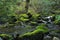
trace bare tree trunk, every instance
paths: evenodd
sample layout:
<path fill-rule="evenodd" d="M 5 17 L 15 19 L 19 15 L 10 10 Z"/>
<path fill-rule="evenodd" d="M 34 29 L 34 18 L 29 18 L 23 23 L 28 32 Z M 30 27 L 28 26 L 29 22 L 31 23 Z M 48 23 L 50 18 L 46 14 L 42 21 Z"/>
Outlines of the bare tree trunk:
<path fill-rule="evenodd" d="M 27 14 L 28 12 L 29 4 L 30 0 L 26 0 L 26 5 L 25 8 Z"/>

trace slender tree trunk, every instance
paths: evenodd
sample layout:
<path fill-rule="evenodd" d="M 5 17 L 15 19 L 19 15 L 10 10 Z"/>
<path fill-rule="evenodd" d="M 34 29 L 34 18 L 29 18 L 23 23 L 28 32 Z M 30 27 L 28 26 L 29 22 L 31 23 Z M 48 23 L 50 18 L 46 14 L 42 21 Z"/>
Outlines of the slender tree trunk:
<path fill-rule="evenodd" d="M 27 14 L 28 12 L 29 4 L 30 0 L 26 0 L 26 5 L 25 8 Z"/>

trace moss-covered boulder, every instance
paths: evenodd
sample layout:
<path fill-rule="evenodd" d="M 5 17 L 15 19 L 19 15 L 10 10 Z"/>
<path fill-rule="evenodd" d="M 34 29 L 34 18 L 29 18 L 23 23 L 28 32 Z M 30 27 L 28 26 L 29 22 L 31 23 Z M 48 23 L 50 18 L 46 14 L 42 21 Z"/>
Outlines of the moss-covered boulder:
<path fill-rule="evenodd" d="M 32 31 L 34 32 L 29 32 L 19 36 L 21 40 L 43 40 L 43 38 L 46 32 L 47 34 L 48 30 L 49 29 L 44 28 L 45 26 L 45 24 L 41 24 L 40 26 L 37 26 L 36 30 Z"/>
<path fill-rule="evenodd" d="M 43 32 L 36 32 L 35 34 L 35 31 L 31 33 L 27 33 L 21 36 L 20 35 L 20 40 L 43 40 L 44 34 Z"/>

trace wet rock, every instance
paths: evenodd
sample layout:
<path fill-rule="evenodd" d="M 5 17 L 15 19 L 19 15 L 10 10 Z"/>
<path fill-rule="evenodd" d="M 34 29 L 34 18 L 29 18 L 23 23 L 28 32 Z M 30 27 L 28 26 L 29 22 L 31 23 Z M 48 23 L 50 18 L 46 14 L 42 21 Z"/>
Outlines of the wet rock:
<path fill-rule="evenodd" d="M 49 35 L 55 36 L 60 38 L 60 33 L 55 31 L 52 31 L 48 33 L 51 34 Z"/>
<path fill-rule="evenodd" d="M 3 37 L 2 36 L 2 40 L 9 40 L 9 37 L 7 36 Z"/>
<path fill-rule="evenodd" d="M 53 40 L 60 40 L 58 37 L 54 37 Z"/>
<path fill-rule="evenodd" d="M 16 34 L 16 37 L 14 37 L 14 40 L 20 40 L 19 35 L 20 34 Z"/>
<path fill-rule="evenodd" d="M 2 40 L 1 36 L 0 39 L 1 40 Z"/>
<path fill-rule="evenodd" d="M 52 40 L 52 37 L 48 35 L 44 37 L 44 40 Z"/>

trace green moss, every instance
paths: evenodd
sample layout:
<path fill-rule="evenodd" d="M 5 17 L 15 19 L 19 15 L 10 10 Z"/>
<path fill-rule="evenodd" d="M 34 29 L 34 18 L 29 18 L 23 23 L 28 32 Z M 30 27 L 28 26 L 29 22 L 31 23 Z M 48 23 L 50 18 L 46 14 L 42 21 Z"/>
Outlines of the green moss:
<path fill-rule="evenodd" d="M 56 15 L 55 18 L 54 24 L 59 24 L 60 22 L 60 15 Z"/>
<path fill-rule="evenodd" d="M 21 14 L 16 17 L 20 20 L 18 21 L 23 21 L 24 22 L 29 20 L 28 17 L 28 15 L 26 14 Z"/>
<path fill-rule="evenodd" d="M 56 20 L 55 19 L 54 24 L 59 24 L 60 22 L 60 20 Z"/>
<path fill-rule="evenodd" d="M 46 24 L 41 24 L 36 27 L 37 30 L 40 29 L 40 31 L 45 32 L 49 31 L 47 30 L 49 29 L 44 27 L 46 27 Z"/>
<path fill-rule="evenodd" d="M 34 32 L 29 32 L 22 35 L 20 35 L 20 37 L 27 36 L 31 36 L 36 34 L 42 31 L 43 33 L 43 30 L 45 34 L 46 31 L 42 29 L 38 29 L 36 30 L 32 31 Z"/>
<path fill-rule="evenodd" d="M 45 24 L 41 24 L 41 26 L 37 26 L 36 30 L 32 31 L 34 32 L 29 32 L 22 35 L 20 35 L 20 37 L 27 36 L 31 36 L 36 34 L 40 32 L 44 32 L 42 33 L 48 32 L 48 29 L 43 27 L 45 27 Z"/>
<path fill-rule="evenodd" d="M 2 37 L 7 36 L 12 37 L 10 35 L 6 34 L 0 34 L 0 36 L 4 36 Z"/>
<path fill-rule="evenodd" d="M 20 17 L 28 17 L 28 15 L 26 14 L 20 14 Z"/>
<path fill-rule="evenodd" d="M 56 15 L 56 20 L 60 20 L 60 15 Z"/>
<path fill-rule="evenodd" d="M 30 22 L 33 26 L 33 24 L 37 24 L 37 22 L 30 21 L 32 22 Z"/>
<path fill-rule="evenodd" d="M 14 24 L 8 24 L 8 27 L 14 27 L 16 25 Z"/>
<path fill-rule="evenodd" d="M 56 33 L 60 33 L 60 30 L 55 30 Z"/>
<path fill-rule="evenodd" d="M 32 27 L 27 25 L 25 28 L 26 29 L 32 29 Z"/>
<path fill-rule="evenodd" d="M 23 21 L 27 21 L 30 20 L 23 17 L 21 17 L 20 20 Z"/>
<path fill-rule="evenodd" d="M 39 25 L 35 28 L 39 29 L 43 28 L 47 25 L 45 24 L 43 24 L 43 23 Z"/>
<path fill-rule="evenodd" d="M 6 38 L 4 37 L 8 37 L 8 40 L 12 40 L 13 38 L 11 35 L 7 34 L 0 34 L 0 36 Z"/>

